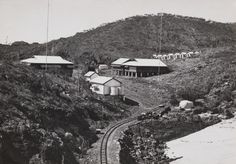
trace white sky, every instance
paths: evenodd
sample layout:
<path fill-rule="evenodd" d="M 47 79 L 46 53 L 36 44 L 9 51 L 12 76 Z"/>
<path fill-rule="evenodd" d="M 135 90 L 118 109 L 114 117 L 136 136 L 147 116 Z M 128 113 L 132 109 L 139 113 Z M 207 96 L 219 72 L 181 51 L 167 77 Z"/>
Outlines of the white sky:
<path fill-rule="evenodd" d="M 204 18 L 222 22 L 236 22 L 236 0 L 50 0 L 50 9 L 49 32 L 49 40 L 56 39 L 62 37 L 71 36 L 78 32 L 99 26 L 99 25 L 135 15 L 152 14 L 163 12 L 187 16 L 191 16 Z M 7 39 L 9 43 L 18 40 L 23 40 L 29 42 L 46 42 L 46 26 L 47 4 L 47 0 L 0 0 L 0 19 L 1 23 L 0 28 L 0 43 L 5 43 Z"/>

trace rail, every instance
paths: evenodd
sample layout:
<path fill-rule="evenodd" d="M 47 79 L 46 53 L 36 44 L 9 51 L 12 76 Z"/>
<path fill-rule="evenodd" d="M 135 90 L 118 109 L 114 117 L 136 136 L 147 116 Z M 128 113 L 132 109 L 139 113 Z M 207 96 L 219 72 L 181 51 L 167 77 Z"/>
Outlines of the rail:
<path fill-rule="evenodd" d="M 115 130 L 121 126 L 126 124 L 137 119 L 136 117 L 134 118 L 127 119 L 112 126 L 107 130 L 103 136 L 101 143 L 100 150 L 100 163 L 103 164 L 108 164 L 108 156 L 107 158 L 108 151 L 107 153 L 108 142 L 111 135 Z"/>

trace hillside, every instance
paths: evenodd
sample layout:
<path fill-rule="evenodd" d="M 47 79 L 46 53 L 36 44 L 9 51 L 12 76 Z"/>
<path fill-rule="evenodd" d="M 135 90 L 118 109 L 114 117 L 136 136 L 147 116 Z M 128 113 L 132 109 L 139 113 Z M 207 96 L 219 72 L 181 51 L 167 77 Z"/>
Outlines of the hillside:
<path fill-rule="evenodd" d="M 94 128 L 103 128 L 112 121 L 124 118 L 129 115 L 129 106 L 123 103 L 117 98 L 99 96 L 90 92 L 88 84 L 82 79 L 77 80 L 48 74 L 13 62 L 34 55 L 45 55 L 45 45 L 36 43 L 30 44 L 20 41 L 9 45 L 0 45 L 0 163 L 25 164 L 47 163 L 54 164 L 60 163 L 71 164 L 77 163 L 97 138 Z M 205 20 L 200 18 L 185 17 L 176 15 L 164 14 L 163 19 L 162 53 L 198 50 L 203 51 L 200 55 L 192 58 L 182 59 L 166 62 L 173 71 L 169 74 L 144 78 L 133 79 L 124 77 L 119 77 L 125 86 L 125 95 L 141 103 L 140 108 L 156 107 L 162 103 L 166 105 L 172 104 L 176 106 L 181 99 L 188 99 L 194 101 L 198 99 L 203 100 L 203 106 L 197 107 L 200 112 L 224 113 L 227 111 L 236 112 L 236 101 L 233 96 L 236 89 L 236 50 L 235 46 L 236 40 L 236 24 L 227 24 Z M 58 39 L 48 43 L 50 55 L 59 55 L 74 62 L 77 66 L 85 71 L 99 63 L 109 63 L 114 59 L 120 57 L 149 57 L 158 50 L 159 41 L 158 39 L 161 15 L 147 15 L 145 16 L 137 16 L 106 24 L 94 29 L 77 34 L 71 37 Z"/>
<path fill-rule="evenodd" d="M 161 15 L 147 15 L 145 16 L 136 16 L 103 25 L 94 29 L 89 30 L 82 33 L 78 33 L 71 37 L 58 39 L 50 42 L 49 45 L 50 54 L 62 56 L 75 62 L 84 65 L 95 65 L 98 63 L 110 63 L 114 58 L 123 57 L 149 57 L 158 50 L 160 29 Z M 200 18 L 194 18 L 168 14 L 163 14 L 162 49 L 163 53 L 184 51 L 193 50 L 197 50 L 209 47 L 229 46 L 235 44 L 236 37 L 236 31 L 233 24 L 227 24 L 205 20 Z M 16 42 L 7 47 L 2 45 L 0 50 L 1 52 L 1 58 L 21 59 L 27 57 L 37 54 L 45 54 L 45 45 L 35 43 L 33 44 L 28 44 L 24 42 Z"/>
<path fill-rule="evenodd" d="M 226 119 L 235 116 L 236 112 L 236 48 L 230 48 L 226 49 L 218 48 L 214 48 L 202 52 L 197 56 L 190 58 L 171 60 L 166 62 L 173 71 L 168 74 L 144 78 L 131 78 L 121 77 L 119 78 L 125 86 L 125 90 L 126 96 L 138 101 L 147 109 L 153 109 L 152 112 L 159 113 L 165 109 L 171 108 L 171 111 L 162 118 L 156 117 L 148 117 L 140 123 L 130 127 L 125 133 L 125 137 L 119 141 L 121 146 L 120 157 L 121 164 L 166 163 L 171 163 L 169 158 L 165 156 L 165 152 L 169 149 L 164 146 L 166 141 L 181 137 L 200 130 L 205 127 L 216 123 L 222 119 Z M 189 111 L 180 110 L 178 107 L 181 100 L 190 100 L 194 103 L 194 107 Z M 197 151 L 191 148 L 182 150 L 186 151 L 190 151 L 195 154 Z M 153 145 L 153 141 L 159 144 Z M 204 117 L 197 115 L 201 113 Z M 222 158 L 229 156 L 225 154 Z M 160 104 L 166 107 L 161 108 Z M 215 145 L 211 142 L 212 145 L 215 149 Z M 219 149 L 218 149 L 219 152 L 225 152 Z M 211 153 L 215 150 L 210 150 Z M 222 136 L 226 136 L 224 133 Z M 217 142 L 221 140 L 217 139 Z"/>
<path fill-rule="evenodd" d="M 111 97 L 101 97 L 91 93 L 87 84 L 80 78 L 80 91 L 78 91 L 78 82 L 71 80 L 67 80 L 57 76 L 47 74 L 23 65 L 1 63 L 0 66 L 0 164 L 7 164 L 46 163 L 55 164 L 62 163 L 62 158 L 65 164 L 79 163 L 78 159 L 82 157 L 84 153 L 97 138 L 95 132 L 95 128 L 102 128 L 108 125 L 112 121 L 125 117 L 129 114 L 128 109 L 130 107 L 122 103 L 119 99 L 115 99 Z"/>
<path fill-rule="evenodd" d="M 158 104 L 170 102 L 174 99 L 180 100 L 183 99 L 187 99 L 193 101 L 197 99 L 206 99 L 208 102 L 209 109 L 215 108 L 225 101 L 229 102 L 232 101 L 231 92 L 236 89 L 236 49 L 232 48 L 228 49 L 217 48 L 214 49 L 203 51 L 201 55 L 190 58 L 183 59 L 173 60 L 167 62 L 168 66 L 174 71 L 170 73 L 163 75 L 144 78 L 132 78 L 120 77 L 120 80 L 126 85 L 125 90 L 126 95 L 136 100 L 141 102 L 144 106 L 153 107 L 157 106 Z M 149 97 L 145 100 L 144 97 Z"/>

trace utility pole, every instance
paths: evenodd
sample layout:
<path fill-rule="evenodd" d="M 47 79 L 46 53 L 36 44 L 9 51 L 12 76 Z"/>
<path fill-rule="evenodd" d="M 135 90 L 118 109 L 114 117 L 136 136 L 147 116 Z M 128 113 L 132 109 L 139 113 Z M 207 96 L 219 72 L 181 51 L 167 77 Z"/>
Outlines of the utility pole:
<path fill-rule="evenodd" d="M 45 71 L 47 71 L 47 63 L 48 49 L 48 41 L 49 27 L 49 9 L 50 5 L 49 0 L 48 0 L 47 11 L 47 23 L 46 36 L 46 60 Z"/>
<path fill-rule="evenodd" d="M 161 45 L 162 39 L 162 21 L 163 13 L 160 14 L 161 18 L 160 30 L 159 39 L 159 56 L 161 53 L 161 49 L 162 43 Z"/>
<path fill-rule="evenodd" d="M 159 53 L 157 54 L 161 55 L 161 49 L 162 43 L 161 45 L 162 39 L 162 21 L 163 13 L 160 13 L 161 19 L 160 27 L 159 38 Z M 158 67 L 158 75 L 160 75 L 160 67 Z"/>
<path fill-rule="evenodd" d="M 6 36 L 5 44 L 8 45 L 8 36 Z"/>

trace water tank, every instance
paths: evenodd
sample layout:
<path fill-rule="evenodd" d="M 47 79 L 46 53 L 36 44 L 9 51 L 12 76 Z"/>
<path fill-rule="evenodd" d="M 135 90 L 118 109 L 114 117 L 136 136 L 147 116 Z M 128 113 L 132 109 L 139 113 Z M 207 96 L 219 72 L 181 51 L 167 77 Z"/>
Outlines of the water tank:
<path fill-rule="evenodd" d="M 110 94 L 111 95 L 118 95 L 119 93 L 118 88 L 116 87 L 111 87 Z"/>

